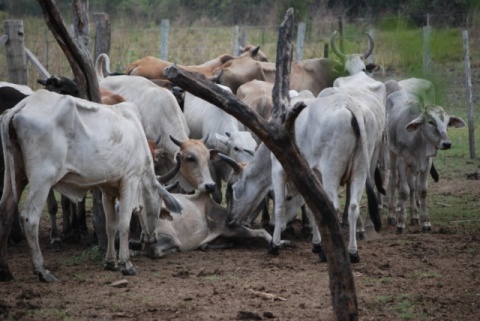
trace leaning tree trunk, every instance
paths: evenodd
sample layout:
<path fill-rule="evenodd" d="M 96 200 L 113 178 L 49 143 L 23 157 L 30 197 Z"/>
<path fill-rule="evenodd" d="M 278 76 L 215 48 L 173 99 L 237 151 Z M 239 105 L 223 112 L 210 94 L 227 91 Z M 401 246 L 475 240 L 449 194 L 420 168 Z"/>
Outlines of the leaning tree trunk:
<path fill-rule="evenodd" d="M 74 27 L 76 38 L 76 42 L 69 34 L 55 0 L 38 0 L 43 12 L 45 21 L 64 53 L 70 65 L 80 90 L 80 96 L 94 102 L 101 102 L 98 80 L 97 80 L 89 49 L 89 31 L 88 4 L 88 0 L 73 0 L 72 5 L 74 20 Z M 101 199 L 101 194 L 97 189 L 93 194 L 93 211 L 95 230 L 98 240 L 99 247 L 106 251 L 105 216 Z"/>
<path fill-rule="evenodd" d="M 337 320 L 358 320 L 358 309 L 354 281 L 348 254 L 342 235 L 334 207 L 323 189 L 322 185 L 312 171 L 295 143 L 294 126 L 296 118 L 305 106 L 302 102 L 291 109 L 286 109 L 289 102 L 288 92 L 289 88 L 289 77 L 292 58 L 291 53 L 291 43 L 293 24 L 293 9 L 289 9 L 279 31 L 279 37 L 277 50 L 276 79 L 272 94 L 274 105 L 270 122 L 265 120 L 245 105 L 232 94 L 227 94 L 221 89 L 201 75 L 185 71 L 174 65 L 167 68 L 164 73 L 171 82 L 181 87 L 185 90 L 217 106 L 232 115 L 249 128 L 263 141 L 281 163 L 285 171 L 303 197 L 313 213 L 320 230 L 327 258 L 333 307 Z"/>

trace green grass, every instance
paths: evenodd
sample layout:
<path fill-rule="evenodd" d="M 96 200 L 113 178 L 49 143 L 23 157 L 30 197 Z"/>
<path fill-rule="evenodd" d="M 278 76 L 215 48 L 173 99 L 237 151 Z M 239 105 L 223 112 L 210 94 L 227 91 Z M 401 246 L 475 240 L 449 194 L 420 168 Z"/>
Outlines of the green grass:
<path fill-rule="evenodd" d="M 424 302 L 418 302 L 418 300 L 415 296 L 407 294 L 394 294 L 392 295 L 381 295 L 376 297 L 374 303 L 370 304 L 372 308 L 378 310 L 389 311 L 395 314 L 399 317 L 404 320 L 428 320 L 428 315 L 422 312 L 417 312 L 422 309 Z"/>

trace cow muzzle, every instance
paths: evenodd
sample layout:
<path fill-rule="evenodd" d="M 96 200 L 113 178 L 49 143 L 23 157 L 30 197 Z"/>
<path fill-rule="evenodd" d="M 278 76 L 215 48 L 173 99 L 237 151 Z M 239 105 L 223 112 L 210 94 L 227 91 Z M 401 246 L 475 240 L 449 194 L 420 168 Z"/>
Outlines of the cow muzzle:
<path fill-rule="evenodd" d="M 442 143 L 441 141 L 440 148 L 442 150 L 447 150 L 451 148 L 452 144 L 450 141 L 443 141 Z"/>

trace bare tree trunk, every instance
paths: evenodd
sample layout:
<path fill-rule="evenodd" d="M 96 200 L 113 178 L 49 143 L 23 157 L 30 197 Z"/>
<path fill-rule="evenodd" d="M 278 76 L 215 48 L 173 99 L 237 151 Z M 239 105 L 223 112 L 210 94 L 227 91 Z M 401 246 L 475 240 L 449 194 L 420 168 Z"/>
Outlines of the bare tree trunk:
<path fill-rule="evenodd" d="M 333 307 L 337 320 L 358 320 L 358 307 L 353 276 L 347 250 L 333 205 L 326 194 L 323 188 L 299 150 L 294 137 L 294 121 L 305 106 L 302 102 L 291 109 L 287 109 L 289 102 L 288 94 L 291 59 L 291 40 L 293 24 L 293 9 L 289 9 L 279 31 L 279 38 L 277 50 L 276 79 L 272 95 L 274 103 L 271 122 L 266 121 L 255 112 L 245 105 L 232 94 L 227 94 L 216 85 L 208 81 L 203 76 L 185 71 L 174 65 L 167 68 L 164 73 L 170 81 L 197 96 L 217 106 L 235 117 L 254 132 L 276 156 L 312 211 L 321 232 L 327 258 Z"/>
<path fill-rule="evenodd" d="M 98 80 L 97 80 L 89 49 L 89 31 L 88 4 L 88 0 L 73 0 L 72 5 L 74 20 L 74 27 L 77 40 L 75 42 L 68 32 L 56 3 L 54 0 L 37 0 L 42 8 L 43 14 L 47 25 L 65 54 L 80 88 L 81 97 L 94 102 L 101 102 Z M 93 203 L 93 211 L 95 230 L 100 248 L 106 250 L 105 216 L 101 198 L 101 194 L 98 190 L 93 193 L 94 198 Z"/>
<path fill-rule="evenodd" d="M 88 47 L 87 39 L 89 30 L 88 25 L 88 10 L 87 0 L 73 0 L 73 9 L 75 20 L 78 25 L 74 27 L 78 30 L 78 41 L 74 41 L 69 34 L 55 0 L 37 0 L 41 6 L 46 23 L 63 51 L 72 69 L 74 75 L 79 85 L 81 95 L 85 98 L 95 102 L 101 102 L 98 83 Z"/>

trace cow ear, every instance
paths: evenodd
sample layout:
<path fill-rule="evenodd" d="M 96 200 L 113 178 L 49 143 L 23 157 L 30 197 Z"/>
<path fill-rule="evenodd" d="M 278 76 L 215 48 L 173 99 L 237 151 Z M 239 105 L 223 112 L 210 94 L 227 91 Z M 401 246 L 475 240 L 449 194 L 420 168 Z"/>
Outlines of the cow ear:
<path fill-rule="evenodd" d="M 420 116 L 418 117 L 405 126 L 406 131 L 408 132 L 412 132 L 418 129 L 422 126 L 424 122 L 424 117 L 422 116 Z"/>
<path fill-rule="evenodd" d="M 210 156 L 210 160 L 213 161 L 219 160 L 220 159 L 219 155 L 220 151 L 216 149 L 209 149 Z"/>
<path fill-rule="evenodd" d="M 215 133 L 215 137 L 217 138 L 216 146 L 215 147 L 220 150 L 227 150 L 228 146 L 228 137 L 224 135 L 217 133 Z"/>
<path fill-rule="evenodd" d="M 160 219 L 165 219 L 169 221 L 173 221 L 173 218 L 169 210 L 164 207 L 162 207 L 160 213 Z"/>
<path fill-rule="evenodd" d="M 452 126 L 456 128 L 464 127 L 466 125 L 464 121 L 460 118 L 455 116 L 450 116 L 449 122 L 448 125 L 449 127 L 453 127 Z"/>
<path fill-rule="evenodd" d="M 379 66 L 373 63 L 370 63 L 366 65 L 366 70 L 368 73 L 372 73 L 379 70 L 380 68 Z"/>

